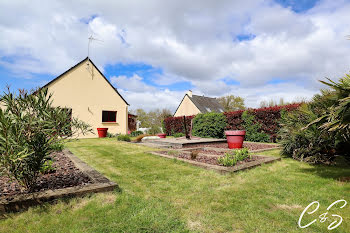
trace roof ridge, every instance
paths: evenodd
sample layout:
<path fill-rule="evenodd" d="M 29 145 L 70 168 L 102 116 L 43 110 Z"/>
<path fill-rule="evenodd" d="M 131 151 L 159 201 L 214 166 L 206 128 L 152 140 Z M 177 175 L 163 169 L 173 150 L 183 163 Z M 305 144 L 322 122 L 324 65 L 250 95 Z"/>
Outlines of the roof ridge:
<path fill-rule="evenodd" d="M 70 71 L 82 64 L 84 61 L 89 60 L 91 63 L 101 75 L 107 82 L 115 91 L 127 105 L 129 105 L 128 103 L 122 96 L 118 91 L 116 87 L 113 86 L 105 76 L 98 68 L 93 62 L 90 57 L 86 57 L 75 65 L 70 68 L 52 80 L 46 84 L 42 87 L 39 89 L 48 87 L 49 85 L 57 80 L 63 76 Z"/>

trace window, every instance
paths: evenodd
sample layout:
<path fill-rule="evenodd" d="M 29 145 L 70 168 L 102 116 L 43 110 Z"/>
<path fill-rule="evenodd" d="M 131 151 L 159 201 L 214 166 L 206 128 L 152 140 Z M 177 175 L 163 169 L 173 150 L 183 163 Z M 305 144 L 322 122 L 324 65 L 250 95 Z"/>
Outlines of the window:
<path fill-rule="evenodd" d="M 117 111 L 102 111 L 102 122 L 116 122 Z"/>
<path fill-rule="evenodd" d="M 207 107 L 206 108 L 207 112 L 211 112 L 211 109 Z"/>

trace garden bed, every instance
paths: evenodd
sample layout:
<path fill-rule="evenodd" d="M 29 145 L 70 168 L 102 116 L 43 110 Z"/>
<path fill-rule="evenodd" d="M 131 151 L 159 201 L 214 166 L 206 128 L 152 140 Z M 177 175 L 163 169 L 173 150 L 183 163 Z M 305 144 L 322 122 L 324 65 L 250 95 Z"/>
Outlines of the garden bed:
<path fill-rule="evenodd" d="M 250 151 L 260 151 L 272 149 L 276 148 L 280 145 L 276 144 L 268 143 L 246 142 L 244 142 L 243 144 L 243 148 L 247 148 Z M 215 143 L 207 143 L 209 144 L 201 143 L 203 144 L 185 145 L 182 147 L 186 148 L 190 148 L 207 147 L 223 149 L 229 149 L 228 146 L 227 142 L 219 142 Z"/>
<path fill-rule="evenodd" d="M 56 189 L 70 187 L 92 183 L 89 177 L 78 169 L 70 159 L 62 152 L 55 152 L 50 155 L 54 162 L 53 162 L 52 166 L 54 170 L 45 174 L 41 174 L 38 178 L 37 183 L 32 192 L 38 192 L 51 189 Z M 12 181 L 7 177 L 0 177 L 0 198 L 10 199 L 14 195 L 29 193 L 28 191 L 19 185 L 17 181 Z"/>
<path fill-rule="evenodd" d="M 191 159 L 191 157 L 190 152 L 182 151 L 175 151 L 167 152 L 169 151 L 164 151 L 158 152 L 164 155 L 169 155 L 178 158 L 194 161 L 208 164 L 221 166 L 223 166 L 218 163 L 217 159 L 222 155 L 224 155 L 224 152 L 220 152 L 203 150 L 195 159 Z M 242 164 L 247 163 L 258 160 L 263 159 L 261 156 L 256 156 L 252 155 L 251 157 L 237 163 L 236 166 Z"/>
<path fill-rule="evenodd" d="M 199 152 L 195 159 L 191 159 L 191 150 L 172 150 L 151 152 L 152 154 L 167 158 L 174 159 L 186 162 L 191 164 L 197 166 L 208 169 L 211 169 L 222 173 L 233 172 L 252 168 L 266 163 L 270 163 L 276 161 L 281 160 L 281 158 L 272 157 L 257 155 L 251 155 L 250 158 L 246 158 L 245 160 L 237 162 L 237 164 L 233 166 L 229 167 L 224 166 L 219 164 L 217 160 L 220 157 L 224 155 L 224 152 L 219 152 L 212 150 L 211 151 L 206 148 L 198 148 Z"/>
<path fill-rule="evenodd" d="M 88 193 L 92 193 L 110 191 L 114 190 L 118 186 L 105 177 L 75 156 L 68 150 L 64 150 L 63 152 L 58 152 L 51 155 L 54 160 L 53 167 L 55 167 L 53 171 L 39 176 L 36 186 L 31 193 L 22 188 L 16 181 L 12 181 L 6 177 L 0 177 L 0 213 L 11 211 L 17 211 L 28 208 L 30 206 L 41 204 L 47 201 L 52 201 L 62 197 L 71 197 L 84 195 Z"/>

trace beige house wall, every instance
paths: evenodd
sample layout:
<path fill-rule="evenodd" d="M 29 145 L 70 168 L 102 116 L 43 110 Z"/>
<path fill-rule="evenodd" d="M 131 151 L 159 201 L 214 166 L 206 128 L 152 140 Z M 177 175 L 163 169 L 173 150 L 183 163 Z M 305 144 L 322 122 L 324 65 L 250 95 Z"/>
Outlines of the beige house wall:
<path fill-rule="evenodd" d="M 49 92 L 53 94 L 53 105 L 72 109 L 72 116 L 77 118 L 91 125 L 92 129 L 95 134 L 91 134 L 84 136 L 78 136 L 81 138 L 85 138 L 98 137 L 97 128 L 108 128 L 108 132 L 115 134 L 116 133 L 126 134 L 128 125 L 128 106 L 92 64 L 86 60 L 79 65 L 48 85 Z M 111 111 L 117 111 L 117 123 L 102 123 L 102 110 Z"/>
<path fill-rule="evenodd" d="M 182 116 L 188 116 L 195 115 L 199 113 L 200 113 L 200 111 L 194 104 L 186 94 L 183 100 L 177 110 L 174 115 L 175 117 Z"/>

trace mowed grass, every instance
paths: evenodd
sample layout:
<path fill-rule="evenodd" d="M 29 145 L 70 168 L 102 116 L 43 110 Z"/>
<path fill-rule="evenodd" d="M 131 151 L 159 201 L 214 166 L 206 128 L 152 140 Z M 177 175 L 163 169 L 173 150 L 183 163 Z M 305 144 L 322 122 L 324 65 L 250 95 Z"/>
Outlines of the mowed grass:
<path fill-rule="evenodd" d="M 327 232 L 327 226 L 336 219 L 331 214 L 343 216 L 342 224 L 331 232 L 350 232 L 350 203 L 341 210 L 337 205 L 328 212 L 328 219 L 325 223 L 316 222 L 306 229 L 298 229 L 297 222 L 302 211 L 310 203 L 316 200 L 320 202 L 319 210 L 303 219 L 304 225 L 326 212 L 327 207 L 333 202 L 340 199 L 350 200 L 350 183 L 338 181 L 342 177 L 350 177 L 350 167 L 313 166 L 286 158 L 281 161 L 237 173 L 224 175 L 170 159 L 163 158 L 147 153 L 155 149 L 129 143 L 119 142 L 112 138 L 110 139 L 85 139 L 67 143 L 67 147 L 76 155 L 119 185 L 121 189 L 114 192 L 92 195 L 82 198 L 61 200 L 56 204 L 47 204 L 41 207 L 34 207 L 25 212 L 10 214 L 0 221 L 0 232 Z M 258 154 L 279 156 L 278 149 Z"/>

